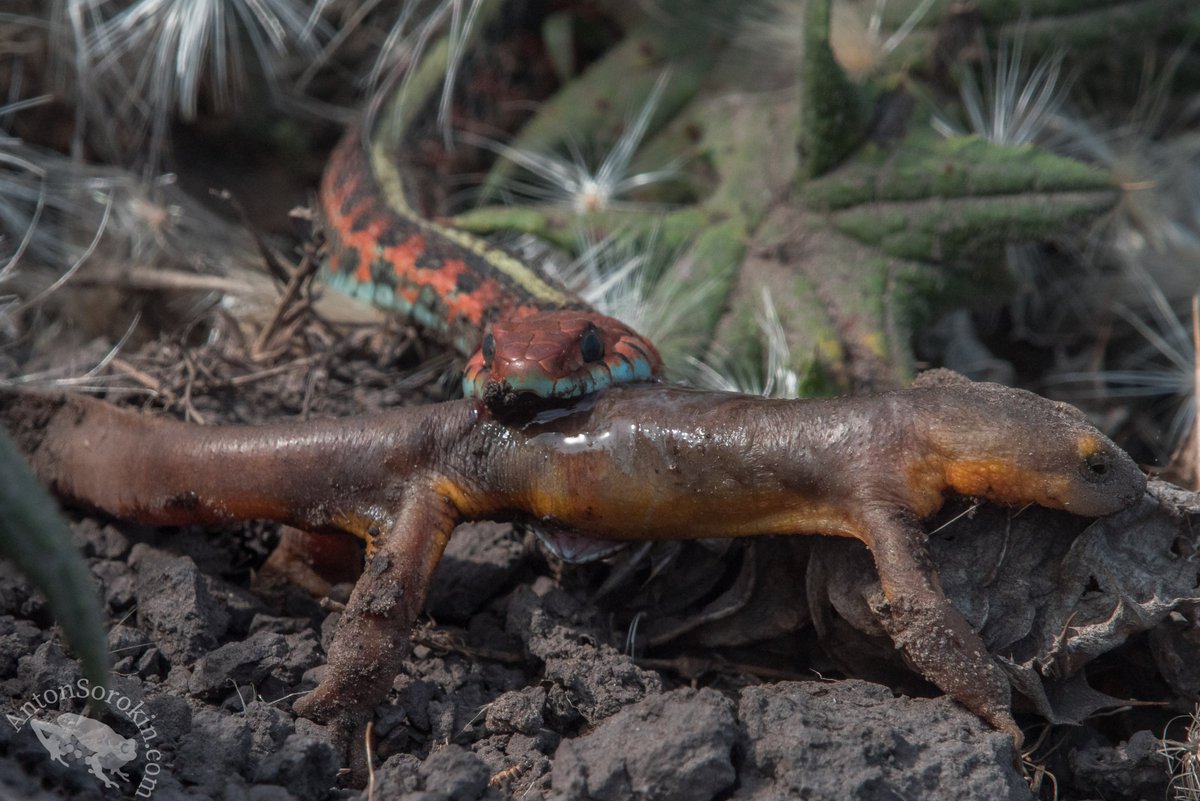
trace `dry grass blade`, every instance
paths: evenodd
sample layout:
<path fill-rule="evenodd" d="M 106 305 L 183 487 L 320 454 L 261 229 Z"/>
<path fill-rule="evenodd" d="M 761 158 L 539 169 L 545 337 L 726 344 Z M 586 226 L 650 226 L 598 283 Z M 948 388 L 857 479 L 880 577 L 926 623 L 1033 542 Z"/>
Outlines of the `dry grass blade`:
<path fill-rule="evenodd" d="M 20 241 L 11 256 L 0 268 L 0 282 L 8 278 L 32 242 L 46 205 L 47 192 L 46 185 L 46 173 L 42 168 L 30 161 L 10 153 L 0 153 L 0 164 L 7 164 L 27 171 L 38 178 L 39 188 L 34 209 Z M 6 217 L 10 215 L 4 214 L 0 215 Z"/>
<path fill-rule="evenodd" d="M 1193 355 L 1193 398 L 1200 397 L 1200 295 L 1193 295 L 1191 301 L 1192 329 Z M 1192 446 L 1191 456 L 1194 479 L 1192 489 L 1197 489 L 1197 483 L 1200 479 L 1200 439 L 1197 435 L 1194 415 L 1189 435 Z"/>
<path fill-rule="evenodd" d="M 1165 734 L 1158 752 L 1166 758 L 1172 778 L 1169 787 L 1175 801 L 1200 801 L 1200 707 L 1190 715 L 1178 718 L 1168 723 L 1167 729 L 1177 720 L 1189 719 L 1185 741 L 1167 740 Z"/>
<path fill-rule="evenodd" d="M 23 302 L 16 310 L 19 314 L 40 304 L 72 278 L 95 251 L 99 244 L 108 225 L 113 207 L 113 196 L 111 192 L 106 194 L 104 211 L 93 238 L 91 242 L 85 250 L 71 265 L 66 271 L 47 287 L 33 297 Z"/>

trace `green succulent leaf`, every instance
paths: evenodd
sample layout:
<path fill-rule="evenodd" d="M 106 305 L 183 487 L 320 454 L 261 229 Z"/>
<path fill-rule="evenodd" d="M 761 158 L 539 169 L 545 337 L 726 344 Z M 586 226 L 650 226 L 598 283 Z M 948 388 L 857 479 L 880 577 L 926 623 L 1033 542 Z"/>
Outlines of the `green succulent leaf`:
<path fill-rule="evenodd" d="M 861 142 L 866 126 L 867 99 L 838 63 L 830 46 L 830 28 L 831 0 L 810 0 L 806 20 L 804 50 L 799 78 L 802 94 L 800 111 L 801 119 L 799 146 L 802 157 L 802 172 L 805 177 L 821 175 L 839 164 Z"/>
<path fill-rule="evenodd" d="M 888 152 L 872 149 L 830 174 L 804 186 L 803 200 L 812 210 L 825 212 L 827 222 L 842 233 L 895 257 L 933 263 L 960 264 L 1005 243 L 1042 240 L 1072 225 L 1086 223 L 1113 206 L 1119 196 L 1110 176 L 1102 171 L 1032 146 L 1011 147 L 993 144 L 972 136 L 943 139 L 925 129 L 904 139 Z"/>
<path fill-rule="evenodd" d="M 1011 196 L 1029 193 L 1092 192 L 1111 194 L 1114 190 L 1111 177 L 1104 172 L 1072 159 L 1061 157 L 1034 146 L 1005 146 L 993 144 L 973 135 L 943 138 L 929 127 L 916 122 L 916 130 L 894 147 L 886 149 L 875 146 L 865 148 L 834 173 L 806 183 L 803 189 L 804 201 L 811 209 L 835 211 L 865 204 L 928 199 L 933 197 L 952 198 L 979 198 L 989 196 Z"/>
<path fill-rule="evenodd" d="M 761 360 L 761 349 L 751 340 L 764 286 L 769 287 L 790 348 L 792 366 L 806 392 L 892 387 L 905 381 L 913 371 L 912 338 L 915 327 L 949 301 L 983 285 L 1003 286 L 1009 278 L 997 257 L 1005 244 L 1043 240 L 1094 220 L 1112 207 L 1120 195 L 1110 174 L 1036 146 L 1000 146 L 971 135 L 945 137 L 933 130 L 924 105 L 891 76 L 860 87 L 847 79 L 828 48 L 828 3 L 815 1 L 808 10 L 802 80 L 772 91 L 746 86 L 746 53 L 736 43 L 706 54 L 712 66 L 688 79 L 696 84 L 672 106 L 657 135 L 642 146 L 642 153 L 686 152 L 686 178 L 696 195 L 685 205 L 575 214 L 568 209 L 525 205 L 483 208 L 460 216 L 455 223 L 478 233 L 522 231 L 570 248 L 582 227 L 597 237 L 664 231 L 671 248 L 679 250 L 687 279 L 711 285 L 704 308 L 688 311 L 684 335 L 700 355 Z M 516 140 L 531 145 L 581 123 L 556 97 Z M 605 80 L 614 88 L 625 80 L 595 67 L 564 88 L 560 97 L 601 96 Z M 610 57 L 628 60 L 642 29 L 636 27 Z M 891 116 L 886 137 L 863 129 L 882 110 Z M 881 109 L 863 108 L 864 98 L 877 98 Z M 940 14 L 932 11 L 923 21 L 933 28 Z"/>
<path fill-rule="evenodd" d="M 0 430 L 0 556 L 12 561 L 46 597 L 51 612 L 62 627 L 67 641 L 82 662 L 84 675 L 95 685 L 107 685 L 109 673 L 109 652 L 95 585 L 83 559 L 71 542 L 71 534 L 54 501 L 28 470 L 19 452 L 5 431 Z"/>

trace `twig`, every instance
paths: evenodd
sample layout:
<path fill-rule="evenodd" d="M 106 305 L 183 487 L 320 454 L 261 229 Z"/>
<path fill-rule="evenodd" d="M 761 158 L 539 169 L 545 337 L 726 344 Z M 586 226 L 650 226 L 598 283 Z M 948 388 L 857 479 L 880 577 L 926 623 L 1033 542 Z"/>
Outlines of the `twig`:
<path fill-rule="evenodd" d="M 368 801 L 375 801 L 376 779 L 373 761 L 372 735 L 373 733 L 373 721 L 368 721 L 364 732 L 366 759 L 367 771 L 368 771 L 367 792 Z"/>
<path fill-rule="evenodd" d="M 304 284 L 316 273 L 318 266 L 317 260 L 306 250 L 302 263 L 291 274 L 285 290 L 277 304 L 271 319 L 259 334 L 251 348 L 251 357 L 257 359 L 266 349 L 267 343 L 276 332 L 289 310 L 295 302 Z"/>
<path fill-rule="evenodd" d="M 132 364 L 120 358 L 115 358 L 111 364 L 114 371 L 124 374 L 143 386 L 154 396 L 163 397 L 169 405 L 174 403 L 174 395 L 164 387 L 162 381 L 139 369 Z"/>
<path fill-rule="evenodd" d="M 185 290 L 214 291 L 232 294 L 246 294 L 253 289 L 246 283 L 222 276 L 203 275 L 177 270 L 137 267 L 123 269 L 95 270 L 76 278 L 75 283 L 82 285 L 101 285 L 143 290 Z"/>
<path fill-rule="evenodd" d="M 298 358 L 285 364 L 278 365 L 251 373 L 236 376 L 228 380 L 230 385 L 236 387 L 242 386 L 281 374 L 291 372 L 299 368 L 304 368 L 319 360 L 320 356 L 314 355 Z"/>
<path fill-rule="evenodd" d="M 278 255 L 272 250 L 256 227 L 251 222 L 244 208 L 236 198 L 227 190 L 212 190 L 212 194 L 217 198 L 229 204 L 238 216 L 242 225 L 251 235 L 270 273 L 281 283 L 286 283 L 292 276 L 292 271 L 284 265 Z"/>
<path fill-rule="evenodd" d="M 206 424 L 205 418 L 194 406 L 192 400 L 192 391 L 196 377 L 196 368 L 189 351 L 184 350 L 185 381 L 182 401 L 186 419 L 197 422 L 202 425 Z"/>
<path fill-rule="evenodd" d="M 1034 754 L 1042 745 L 1051 731 L 1052 727 L 1048 725 L 1043 727 L 1042 732 L 1034 743 L 1023 751 L 1020 756 L 1022 773 L 1032 793 L 1039 796 L 1043 781 L 1048 779 L 1050 783 L 1053 801 L 1057 801 L 1058 795 L 1058 785 L 1056 775 L 1047 768 L 1045 764 L 1053 753 L 1060 747 L 1061 741 L 1052 747 L 1040 757 L 1041 761 L 1034 761 Z"/>

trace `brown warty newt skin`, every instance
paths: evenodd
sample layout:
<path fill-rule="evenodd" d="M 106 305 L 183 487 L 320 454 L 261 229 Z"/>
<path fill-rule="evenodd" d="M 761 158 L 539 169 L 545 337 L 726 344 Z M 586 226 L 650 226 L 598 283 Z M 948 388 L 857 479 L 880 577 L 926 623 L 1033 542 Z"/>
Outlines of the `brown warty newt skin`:
<path fill-rule="evenodd" d="M 457 522 L 480 519 L 532 519 L 600 539 L 637 540 L 773 534 L 828 534 L 858 538 L 871 549 L 887 603 L 882 615 L 888 633 L 925 677 L 996 727 L 1021 739 L 1009 707 L 1009 684 L 980 639 L 944 596 L 917 522 L 939 509 L 947 492 L 1013 505 L 1033 503 L 1089 516 L 1109 515 L 1142 496 L 1146 480 L 1132 460 L 1072 408 L 1028 393 L 935 370 L 908 390 L 870 397 L 792 402 L 663 387 L 612 388 L 548 419 L 510 428 L 489 417 L 475 401 L 458 401 L 351 419 L 243 427 L 204 427 L 160 419 L 81 397 L 0 394 L 0 413 L 39 474 L 61 497 L 144 523 L 172 525 L 269 518 L 314 531 L 346 531 L 368 540 L 370 554 L 328 652 L 328 671 L 318 687 L 294 705 L 302 715 L 335 723 L 344 736 L 356 731 L 387 692 L 399 667 L 403 644 L 426 595 L 430 577 Z"/>

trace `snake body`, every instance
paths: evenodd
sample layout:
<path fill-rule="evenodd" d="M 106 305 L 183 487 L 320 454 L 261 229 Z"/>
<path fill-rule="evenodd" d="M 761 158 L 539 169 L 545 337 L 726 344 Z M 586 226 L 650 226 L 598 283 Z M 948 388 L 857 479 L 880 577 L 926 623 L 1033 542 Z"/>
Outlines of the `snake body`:
<path fill-rule="evenodd" d="M 470 358 L 463 380 L 464 394 L 481 398 L 494 411 L 522 404 L 577 397 L 612 384 L 653 379 L 661 369 L 661 361 L 653 345 L 620 321 L 597 312 L 579 299 L 550 282 L 515 257 L 475 237 L 424 218 L 408 205 L 399 171 L 367 125 L 350 127 L 333 151 L 323 177 L 319 197 L 328 253 L 321 275 L 330 286 L 381 307 L 399 311 Z"/>

